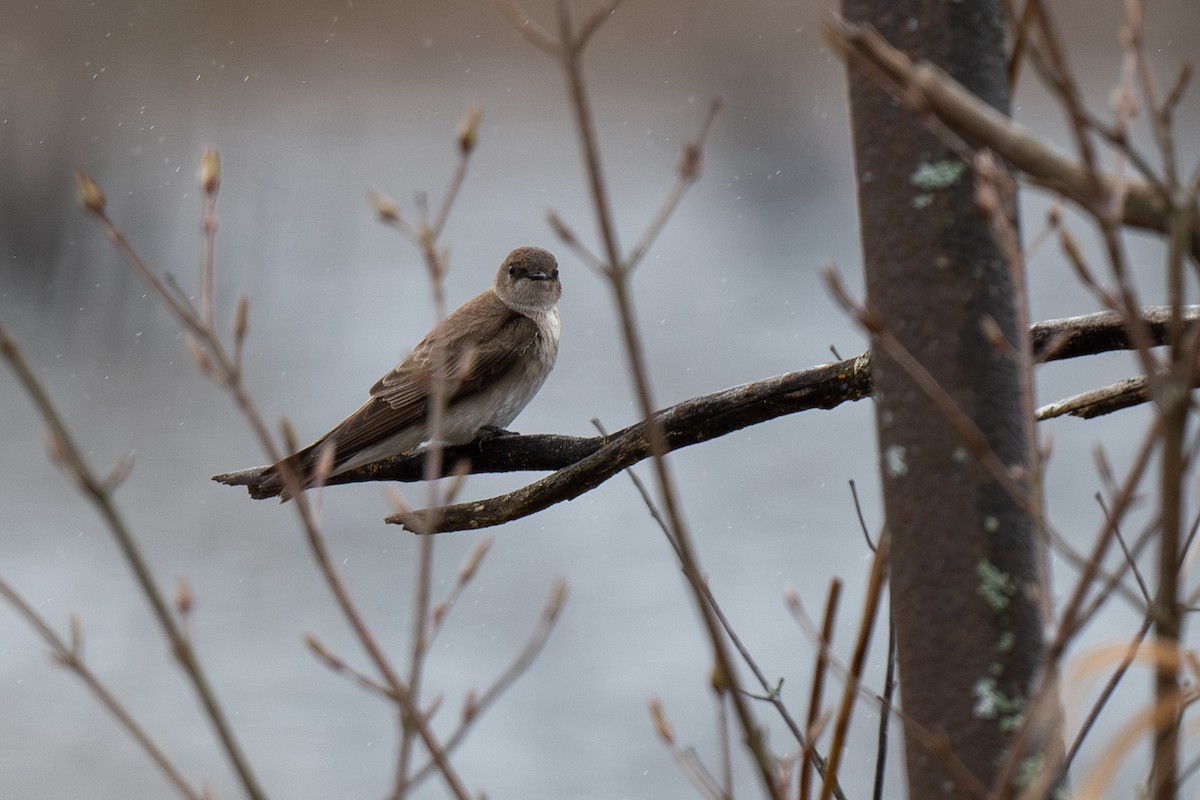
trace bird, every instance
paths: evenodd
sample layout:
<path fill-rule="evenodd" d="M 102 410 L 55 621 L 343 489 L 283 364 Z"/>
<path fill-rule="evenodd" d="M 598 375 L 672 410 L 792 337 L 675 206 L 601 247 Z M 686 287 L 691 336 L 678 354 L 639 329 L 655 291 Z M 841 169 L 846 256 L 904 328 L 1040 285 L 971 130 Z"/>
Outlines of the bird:
<path fill-rule="evenodd" d="M 317 440 L 273 465 L 217 475 L 212 480 L 229 485 L 246 485 L 254 498 L 287 497 L 291 494 L 280 469 L 286 460 L 304 490 L 316 483 L 314 473 L 326 447 L 332 447 L 332 459 L 327 478 L 385 458 L 405 453 L 431 440 L 429 414 L 440 363 L 444 409 L 436 439 L 446 445 L 466 444 L 484 436 L 502 433 L 538 392 L 556 363 L 560 333 L 560 319 L 557 307 L 561 294 L 558 263 L 547 249 L 526 246 L 513 249 L 502 262 L 492 285 L 448 315 L 417 343 L 405 358 L 371 387 L 368 401 Z"/>

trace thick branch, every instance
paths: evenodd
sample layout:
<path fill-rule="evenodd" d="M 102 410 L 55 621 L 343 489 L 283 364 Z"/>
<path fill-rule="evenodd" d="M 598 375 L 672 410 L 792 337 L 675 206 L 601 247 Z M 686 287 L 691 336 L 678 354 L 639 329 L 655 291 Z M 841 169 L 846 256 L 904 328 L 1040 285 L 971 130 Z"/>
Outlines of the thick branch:
<path fill-rule="evenodd" d="M 1105 311 L 1080 316 L 1042 321 L 1029 326 L 1034 357 L 1038 363 L 1063 360 L 1113 351 L 1134 349 L 1135 344 L 1120 313 L 1113 311 Z M 1172 317 L 1171 306 L 1152 306 L 1142 309 L 1141 316 L 1148 342 L 1155 347 L 1167 342 L 1167 329 Z M 1181 320 L 1187 324 L 1200 320 L 1200 306 L 1186 306 L 1181 309 Z"/>
<path fill-rule="evenodd" d="M 643 421 L 605 436 L 579 437 L 558 435 L 500 436 L 443 449 L 445 475 L 465 472 L 474 473 L 556 470 L 551 475 L 505 495 L 441 508 L 438 522 L 429 533 L 489 527 L 538 512 L 553 504 L 578 497 L 651 454 Z M 776 376 L 694 398 L 663 410 L 657 415 L 663 427 L 668 451 L 703 442 L 782 416 L 814 409 L 827 409 L 871 396 L 872 384 L 868 353 L 851 359 Z M 1131 338 L 1119 314 L 1108 311 L 1081 316 L 1040 322 L 1029 327 L 1033 350 L 1039 363 L 1132 348 Z M 1123 392 L 1109 387 L 1038 409 L 1039 420 L 1068 413 L 1089 417 L 1146 401 L 1146 395 L 1122 384 Z M 425 479 L 423 453 L 392 457 L 330 478 L 330 484 L 382 481 L 412 482 Z M 1150 342 L 1159 346 L 1165 341 L 1170 308 L 1151 306 L 1141 314 Z M 213 476 L 219 483 L 247 486 L 251 496 L 259 499 L 273 496 L 258 489 L 262 466 Z M 386 521 L 416 527 L 430 522 L 431 516 L 424 509 L 408 515 L 391 515 Z M 1191 324 L 1200 321 L 1200 305 L 1183 308 L 1184 319 Z"/>
<path fill-rule="evenodd" d="M 659 412 L 667 428 L 669 450 L 709 440 L 781 416 L 817 408 L 828 409 L 871 396 L 869 360 L 865 354 L 852 359 L 776 376 L 692 399 Z M 594 480 L 573 494 L 559 496 L 556 500 L 571 499 L 648 455 L 642 422 L 605 436 L 581 437 L 546 434 L 496 437 L 444 449 L 444 475 L 454 474 L 465 460 L 471 473 L 560 470 L 581 463 L 581 471 L 571 473 L 571 480 L 583 480 L 582 475 L 591 474 Z M 1063 360 L 1133 347 L 1119 314 L 1107 311 L 1076 317 L 1039 322 L 1030 327 L 1032 346 L 1038 361 Z M 418 453 L 386 459 L 330 478 L 330 484 L 382 481 L 412 482 L 425 479 L 422 453 Z M 257 490 L 262 467 L 215 475 L 214 480 L 229 485 L 244 485 L 256 499 L 272 496 Z M 1149 339 L 1156 344 L 1163 343 L 1171 310 L 1165 307 L 1151 307 L 1142 312 Z M 1200 306 L 1185 308 L 1185 320 L 1200 321 Z M 581 462 L 606 450 L 606 454 L 584 469 Z M 632 461 L 607 462 L 619 452 Z"/>
<path fill-rule="evenodd" d="M 860 399 L 870 394 L 868 359 L 861 357 L 796 373 L 790 373 L 689 400 L 657 414 L 668 451 L 705 441 L 768 419 L 811 408 L 832 408 L 848 400 Z M 448 506 L 433 515 L 420 511 L 387 517 L 388 522 L 399 523 L 410 529 L 436 521 L 435 529 L 424 532 L 439 532 L 487 527 L 537 512 L 557 502 L 573 499 L 652 454 L 645 423 L 639 423 L 610 435 L 589 440 L 603 445 L 587 457 L 515 492 L 487 500 Z"/>

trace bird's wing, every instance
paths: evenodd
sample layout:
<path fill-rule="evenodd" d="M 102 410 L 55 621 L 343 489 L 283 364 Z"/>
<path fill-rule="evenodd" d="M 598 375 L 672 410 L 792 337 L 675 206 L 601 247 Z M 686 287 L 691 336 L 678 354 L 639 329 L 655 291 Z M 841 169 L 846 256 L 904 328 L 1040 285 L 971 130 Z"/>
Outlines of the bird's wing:
<path fill-rule="evenodd" d="M 520 363 L 537 340 L 538 330 L 535 321 L 514 312 L 502 317 L 492 317 L 492 324 L 477 326 L 465 335 L 437 347 L 433 333 L 422 340 L 405 360 L 379 380 L 370 390 L 372 398 L 322 439 L 335 439 L 339 463 L 364 448 L 378 443 L 410 426 L 423 421 L 432 390 L 435 359 L 444 360 L 446 403 L 451 404 L 493 385 Z"/>
<path fill-rule="evenodd" d="M 526 316 L 513 312 L 487 326 L 481 325 L 464 336 L 438 346 L 431 337 L 426 337 L 403 362 L 377 382 L 371 389 L 371 395 L 397 410 L 424 403 L 431 392 L 433 369 L 438 360 L 444 365 L 444 378 L 446 382 L 447 402 L 458 400 L 491 385 L 524 359 L 535 344 L 539 334 L 536 323 Z"/>

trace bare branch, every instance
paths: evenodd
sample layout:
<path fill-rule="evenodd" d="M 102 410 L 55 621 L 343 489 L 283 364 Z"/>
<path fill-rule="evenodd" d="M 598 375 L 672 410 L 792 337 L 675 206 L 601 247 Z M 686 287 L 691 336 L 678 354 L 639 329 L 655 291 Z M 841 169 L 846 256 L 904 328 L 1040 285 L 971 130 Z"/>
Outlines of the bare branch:
<path fill-rule="evenodd" d="M 722 99 L 716 98 L 712 102 L 702 127 L 695 139 L 685 142 L 675 181 L 669 194 L 662 206 L 645 231 L 626 258 L 627 267 L 632 269 L 639 263 L 663 229 L 676 210 L 690 186 L 698 179 L 703 161 L 703 148 L 717 116 L 723 107 Z"/>
<path fill-rule="evenodd" d="M 0 323 L 0 356 L 6 360 L 52 433 L 57 459 L 95 508 L 115 540 L 158 624 L 171 647 L 171 652 L 186 674 L 242 786 L 251 798 L 265 797 L 192 646 L 172 611 L 164 593 L 157 584 L 124 516 L 114 503 L 109 485 L 93 472 L 63 418 L 4 326 Z"/>
<path fill-rule="evenodd" d="M 554 58 L 561 58 L 562 45 L 533 19 L 522 7 L 512 0 L 496 0 L 497 7 L 516 31 L 531 44 Z"/>
<path fill-rule="evenodd" d="M 737 387 L 685 402 L 654 416 L 664 435 L 664 448 L 668 451 L 720 436 L 759 421 L 803 408 L 833 407 L 847 400 L 869 396 L 870 388 L 866 357 L 862 357 Z M 647 424 L 643 421 L 608 437 L 574 440 L 570 437 L 553 437 L 553 445 L 566 445 L 575 451 L 592 450 L 591 454 L 522 489 L 495 498 L 453 505 L 440 509 L 441 516 L 433 530 L 426 527 L 430 521 L 427 509 L 388 517 L 387 521 L 426 533 L 482 528 L 532 514 L 553 504 L 579 496 L 629 466 L 651 456 L 654 448 L 647 434 Z M 533 437 L 506 437 L 502 440 L 467 445 L 462 457 L 471 458 L 470 449 L 497 447 L 509 450 L 515 440 L 526 440 Z M 242 480 L 243 474 L 218 476 L 225 484 Z M 479 471 L 475 458 L 471 469 Z"/>
<path fill-rule="evenodd" d="M 37 632 L 51 649 L 54 662 L 74 672 L 96 697 L 155 763 L 167 779 L 182 795 L 190 800 L 200 800 L 201 794 L 192 789 L 176 768 L 129 712 L 90 669 L 83 660 L 79 643 L 81 638 L 76 617 L 72 619 L 71 642 L 64 641 L 40 614 L 17 593 L 7 582 L 0 580 L 0 594 Z"/>
<path fill-rule="evenodd" d="M 530 485 L 499 497 L 448 506 L 436 532 L 491 526 L 532 514 L 556 503 L 575 498 L 652 453 L 643 423 L 637 423 L 607 436 L 579 437 L 542 434 L 488 439 L 443 450 L 447 465 L 467 461 L 473 473 L 543 470 L 560 470 Z M 773 377 L 694 398 L 655 414 L 664 430 L 668 451 L 689 446 L 785 415 L 818 408 L 827 409 L 870 396 L 872 390 L 869 357 L 867 353 L 851 359 Z M 1130 348 L 1132 340 L 1120 315 L 1109 311 L 1041 322 L 1029 327 L 1033 351 L 1039 361 L 1053 361 Z M 330 478 L 333 484 L 372 481 L 417 481 L 426 478 L 422 451 L 388 459 Z M 253 498 L 270 497 L 257 488 L 262 467 L 213 476 L 219 483 L 247 486 Z M 1150 307 L 1141 314 L 1149 336 L 1155 345 L 1164 342 L 1170 309 Z M 422 511 L 392 514 L 388 522 L 423 521 Z M 1183 309 L 1190 324 L 1200 321 L 1200 305 Z M 1046 418 L 1053 416 L 1045 408 L 1040 413 Z"/>
<path fill-rule="evenodd" d="M 888 546 L 888 536 L 881 537 L 874 553 L 853 653 L 834 726 L 829 753 L 827 769 L 819 796 L 820 800 L 829 800 L 837 778 L 855 699 L 858 692 L 873 629 L 878 614 L 884 586 L 887 580 Z"/>
<path fill-rule="evenodd" d="M 916 63 L 894 48 L 872 29 L 835 19 L 825 28 L 831 44 L 845 56 L 864 59 L 894 85 L 886 87 L 899 100 L 920 113 L 929 113 L 975 146 L 989 148 L 1022 172 L 1033 182 L 1060 193 L 1087 209 L 1100 210 L 1107 209 L 1114 196 L 1123 195 L 1121 221 L 1133 227 L 1164 233 L 1169 232 L 1171 201 L 1157 185 L 1103 173 L 1095 175 L 1086 166 L 1058 153 L 1037 136 L 979 99 L 936 66 L 923 61 Z M 1189 247 L 1194 258 L 1200 258 L 1200 231 L 1193 231 Z M 1094 178 L 1099 178 L 1099 190 L 1094 188 Z"/>
<path fill-rule="evenodd" d="M 1040 407 L 1035 413 L 1037 420 L 1042 421 L 1066 415 L 1089 419 L 1109 414 L 1149 402 L 1153 400 L 1149 381 L 1144 375 L 1122 380 L 1108 386 L 1083 392 Z M 1200 374 L 1193 378 L 1192 389 L 1200 384 Z"/>
<path fill-rule="evenodd" d="M 171 312 L 181 327 L 202 345 L 210 369 L 207 375 L 232 396 L 272 463 L 278 463 L 282 456 L 244 384 L 236 359 L 228 353 L 216 331 L 169 281 L 159 278 L 105 212 L 104 195 L 87 174 L 78 169 L 75 180 L 81 201 L 134 271 Z M 56 436 L 86 494 L 97 504 L 119 543 L 176 654 L 196 689 L 223 746 L 252 799 L 263 795 L 213 696 L 188 640 L 175 624 L 128 530 L 100 484 L 88 478 L 87 467 L 77 452 L 72 456 L 68 440 Z M 299 495 L 294 506 L 314 558 L 345 619 L 402 708 L 415 719 L 419 735 L 434 758 L 451 793 L 462 800 L 470 796 L 434 736 L 413 706 L 414 702 L 355 605 L 334 565 L 313 509 L 294 471 L 285 461 L 279 470 L 288 493 Z M 39 400 L 34 381 L 24 382 L 49 423 L 55 412 L 47 399 Z M 13 355 L 17 350 L 0 328 L 0 346 L 10 343 Z M 213 173 L 202 171 L 202 180 Z M 16 368 L 18 360 L 9 359 Z"/>
<path fill-rule="evenodd" d="M 474 722 L 522 675 L 528 670 L 543 648 L 558 620 L 568 593 L 568 584 L 560 578 L 556 580 L 547 599 L 536 627 L 511 663 L 482 694 L 470 698 L 464 709 L 458 728 L 445 739 L 443 749 L 448 754 L 464 739 Z M 415 772 L 409 784 L 414 784 L 429 776 L 438 766 L 432 761 Z"/>

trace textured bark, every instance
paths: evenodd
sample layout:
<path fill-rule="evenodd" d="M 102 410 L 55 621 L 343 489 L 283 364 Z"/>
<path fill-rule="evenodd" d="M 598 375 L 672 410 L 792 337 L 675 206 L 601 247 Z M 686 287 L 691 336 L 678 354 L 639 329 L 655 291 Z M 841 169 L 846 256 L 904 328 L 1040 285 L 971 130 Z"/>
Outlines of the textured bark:
<path fill-rule="evenodd" d="M 969 453 L 959 432 L 930 400 L 929 390 L 881 346 L 872 347 L 880 459 L 887 528 L 891 541 L 891 594 L 896 627 L 902 704 L 911 721 L 948 744 L 949 754 L 929 752 L 927 736 L 905 736 L 910 798 L 969 797 L 948 761 L 955 758 L 987 786 L 996 780 L 1022 712 L 1043 647 L 1037 593 L 1040 561 L 1029 503 L 1017 503 Z M 859 204 L 869 305 L 886 331 L 921 364 L 985 438 L 991 450 L 1026 489 L 1031 463 L 1031 400 L 1022 360 L 1012 355 L 1023 348 L 1019 280 L 974 201 L 975 177 L 970 166 L 859 71 L 850 62 L 850 81 Z M 1003 114 L 1008 111 L 1000 4 L 986 0 L 951 3 L 916 0 L 844 0 L 844 13 L 851 22 L 868 23 L 910 58 L 930 60 Z M 995 347 L 983 328 L 986 318 L 994 321 L 1013 349 Z"/>

